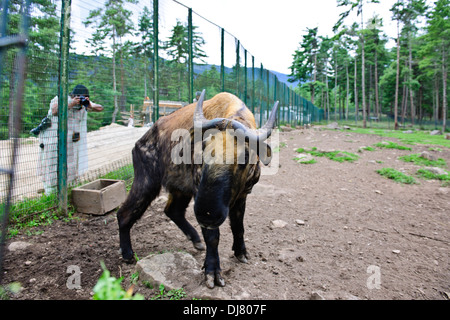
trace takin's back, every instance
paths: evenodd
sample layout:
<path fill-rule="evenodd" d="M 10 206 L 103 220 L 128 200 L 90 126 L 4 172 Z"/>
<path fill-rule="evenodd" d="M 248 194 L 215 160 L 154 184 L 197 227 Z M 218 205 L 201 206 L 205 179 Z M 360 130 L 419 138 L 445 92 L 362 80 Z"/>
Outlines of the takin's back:
<path fill-rule="evenodd" d="M 255 119 L 252 113 L 240 99 L 234 95 L 229 93 L 224 92 L 216 95 L 211 99 L 203 102 L 203 111 L 206 119 L 223 118 L 235 120 L 239 121 L 250 129 L 256 129 Z M 193 120 L 195 108 L 198 103 L 193 103 L 182 108 L 174 112 L 167 116 L 163 117 L 156 123 L 160 132 L 164 132 L 169 134 L 177 129 L 185 129 L 190 130 L 193 126 Z"/>

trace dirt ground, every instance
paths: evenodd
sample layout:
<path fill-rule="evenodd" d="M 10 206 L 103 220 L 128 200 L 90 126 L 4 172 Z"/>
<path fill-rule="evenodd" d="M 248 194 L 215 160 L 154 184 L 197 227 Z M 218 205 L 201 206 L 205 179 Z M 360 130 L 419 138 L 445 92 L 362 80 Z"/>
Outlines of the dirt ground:
<path fill-rule="evenodd" d="M 324 298 L 329 299 L 448 299 L 450 290 L 450 267 L 449 263 L 450 241 L 450 187 L 443 187 L 440 181 L 417 179 L 420 184 L 402 185 L 379 175 L 375 170 L 390 166 L 413 176 L 419 167 L 399 160 L 398 156 L 426 151 L 450 163 L 450 149 L 441 146 L 437 151 L 429 151 L 429 145 L 413 145 L 412 150 L 380 149 L 358 153 L 360 147 L 394 139 L 343 131 L 325 130 L 314 128 L 280 133 L 280 165 L 277 175 L 263 175 L 248 198 L 245 222 L 246 229 L 245 238 L 250 257 L 248 265 L 238 262 L 231 249 L 232 237 L 228 222 L 221 227 L 220 252 L 226 287 L 212 290 L 224 290 L 234 299 L 266 299 L 271 300 Z M 15 241 L 25 241 L 32 244 L 25 249 L 7 252 L 4 264 L 6 283 L 19 281 L 23 289 L 11 299 L 92 299 L 92 290 L 101 274 L 100 260 L 104 262 L 114 276 L 124 276 L 123 287 L 129 288 L 134 266 L 123 263 L 120 258 L 117 222 L 113 212 L 101 217 L 81 216 L 80 220 L 60 221 L 39 229 L 42 233 L 34 236 L 20 235 L 8 241 L 7 245 Z M 132 240 L 137 257 L 143 258 L 151 253 L 180 250 L 190 253 L 203 265 L 204 253 L 196 251 L 182 233 L 163 213 L 164 199 L 164 193 L 149 208 L 132 230 Z M 346 151 L 358 154 L 360 159 L 353 163 L 341 163 L 318 157 L 315 164 L 300 164 L 293 160 L 296 155 L 295 149 L 299 147 Z M 81 289 L 69 289 L 66 284 L 69 277 L 68 268 L 75 265 L 81 270 Z M 150 300 L 156 292 L 139 283 L 134 289 Z M 186 216 L 200 233 L 200 229 L 194 218 L 191 203 Z M 192 289 L 205 284 L 199 283 L 186 283 L 185 290 L 188 296 Z M 279 228 L 272 225 L 273 220 L 283 220 L 287 224 Z"/>

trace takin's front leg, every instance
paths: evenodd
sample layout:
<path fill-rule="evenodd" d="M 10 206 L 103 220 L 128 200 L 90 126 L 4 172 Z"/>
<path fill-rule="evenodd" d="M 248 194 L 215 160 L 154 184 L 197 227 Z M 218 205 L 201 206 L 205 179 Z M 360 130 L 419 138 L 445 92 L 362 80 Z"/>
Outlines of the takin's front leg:
<path fill-rule="evenodd" d="M 178 192 L 173 192 L 169 194 L 168 201 L 164 210 L 166 214 L 183 232 L 189 240 L 191 240 L 194 246 L 198 250 L 205 250 L 204 246 L 201 242 L 200 238 L 197 232 L 191 224 L 186 220 L 185 216 L 185 212 L 188 205 L 192 197 L 191 195 L 184 195 Z"/>
<path fill-rule="evenodd" d="M 246 248 L 244 240 L 244 225 L 243 223 L 246 204 L 246 197 L 237 200 L 235 204 L 230 211 L 229 217 L 230 219 L 230 224 L 233 236 L 233 244 L 232 249 L 234 252 L 234 254 L 239 261 L 243 263 L 247 263 L 249 258 Z"/>
<path fill-rule="evenodd" d="M 202 227 L 202 232 L 206 246 L 206 255 L 204 264 L 206 285 L 210 289 L 214 288 L 215 284 L 224 288 L 225 282 L 221 275 L 220 261 L 219 256 L 218 249 L 220 234 L 219 228 L 211 229 L 207 229 Z"/>

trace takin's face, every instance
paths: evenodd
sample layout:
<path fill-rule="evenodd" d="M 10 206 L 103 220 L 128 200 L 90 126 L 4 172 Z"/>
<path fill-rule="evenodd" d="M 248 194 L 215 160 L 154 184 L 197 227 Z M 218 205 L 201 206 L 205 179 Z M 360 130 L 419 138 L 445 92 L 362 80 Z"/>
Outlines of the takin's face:
<path fill-rule="evenodd" d="M 251 190 L 254 184 L 259 180 L 260 172 L 260 165 L 257 149 L 249 147 L 249 143 L 236 141 L 235 137 L 231 135 L 226 131 L 221 131 L 208 138 L 203 141 L 203 164 L 199 169 L 200 176 L 195 197 L 195 204 L 194 209 L 197 220 L 201 226 L 210 229 L 218 228 L 226 219 L 236 200 L 241 197 L 245 197 Z M 265 144 L 267 148 L 266 153 L 270 153 L 270 148 Z"/>

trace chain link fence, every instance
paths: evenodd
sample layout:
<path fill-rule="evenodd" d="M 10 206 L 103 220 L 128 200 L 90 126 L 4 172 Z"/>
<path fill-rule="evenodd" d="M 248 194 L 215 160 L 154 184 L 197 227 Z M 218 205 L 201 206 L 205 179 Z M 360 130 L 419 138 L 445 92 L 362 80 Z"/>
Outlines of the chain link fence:
<path fill-rule="evenodd" d="M 297 94 L 247 50 L 239 40 L 222 28 L 174 0 L 89 0 L 31 1 L 31 20 L 27 54 L 25 90 L 14 186 L 12 193 L 12 219 L 19 221 L 53 208 L 67 210 L 66 200 L 69 188 L 104 176 L 127 180 L 132 180 L 131 151 L 135 143 L 157 119 L 195 101 L 197 92 L 206 89 L 207 100 L 223 90 L 235 94 L 252 110 L 259 126 L 266 121 L 270 109 L 276 99 L 280 101 L 278 124 L 302 125 L 323 119 L 323 112 Z M 13 139 L 14 78 L 19 66 L 15 49 L 10 49 L 5 53 L 0 82 L 0 167 L 10 165 Z M 78 84 L 87 88 L 90 101 L 104 108 L 101 112 L 73 106 L 75 97 L 70 95 Z M 9 8 L 7 35 L 19 33 L 18 16 L 22 13 L 20 1 L 7 1 Z M 5 175 L 0 177 L 0 202 L 4 202 L 9 191 Z"/>

